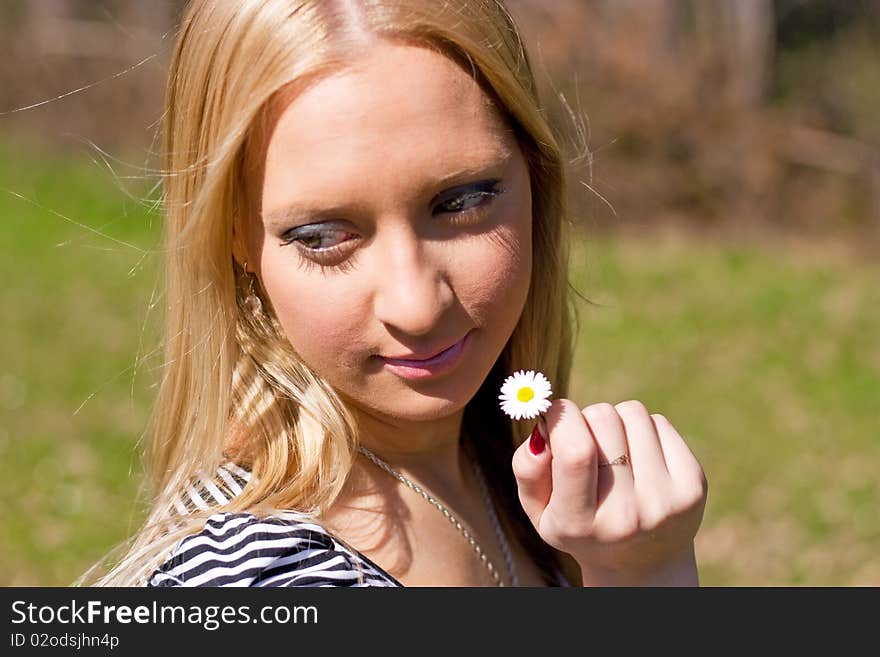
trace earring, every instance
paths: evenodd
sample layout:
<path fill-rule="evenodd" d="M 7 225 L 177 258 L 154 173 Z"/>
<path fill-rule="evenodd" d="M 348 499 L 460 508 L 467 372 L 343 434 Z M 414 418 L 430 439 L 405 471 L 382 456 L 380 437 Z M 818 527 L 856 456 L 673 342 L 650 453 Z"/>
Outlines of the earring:
<path fill-rule="evenodd" d="M 245 306 L 250 310 L 253 315 L 258 315 L 262 313 L 262 303 L 259 297 L 255 292 L 253 279 L 254 277 L 247 269 L 247 261 L 245 260 L 243 268 L 245 275 L 248 279 L 248 293 L 244 301 Z"/>

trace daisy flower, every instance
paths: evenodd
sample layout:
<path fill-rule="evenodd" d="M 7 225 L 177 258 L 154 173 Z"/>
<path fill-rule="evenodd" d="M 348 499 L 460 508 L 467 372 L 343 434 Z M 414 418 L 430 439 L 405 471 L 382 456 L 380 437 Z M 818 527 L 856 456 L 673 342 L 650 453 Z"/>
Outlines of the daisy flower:
<path fill-rule="evenodd" d="M 552 393 L 551 386 L 547 378 L 540 372 L 520 370 L 507 377 L 501 388 L 501 392 L 499 396 L 501 409 L 509 416 L 515 420 L 535 418 L 546 411 L 550 406 L 549 398 Z"/>

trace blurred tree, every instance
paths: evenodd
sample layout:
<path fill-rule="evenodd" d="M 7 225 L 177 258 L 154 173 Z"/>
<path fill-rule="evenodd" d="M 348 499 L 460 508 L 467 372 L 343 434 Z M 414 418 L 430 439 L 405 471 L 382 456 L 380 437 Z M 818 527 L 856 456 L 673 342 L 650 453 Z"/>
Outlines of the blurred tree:
<path fill-rule="evenodd" d="M 774 0 L 774 9 L 777 16 L 776 40 L 781 49 L 795 49 L 809 46 L 822 41 L 828 41 L 856 26 L 865 26 L 874 31 L 880 31 L 880 0 L 851 0 L 844 2 L 837 0 Z"/>
<path fill-rule="evenodd" d="M 683 220 L 696 225 L 754 223 L 829 226 L 844 217 L 849 224 L 880 224 L 880 193 L 875 189 L 880 131 L 876 118 L 880 97 L 880 0 L 507 0 L 506 4 L 525 32 L 535 71 L 552 120 L 573 127 L 571 148 L 574 204 L 597 224 Z M 22 0 L 0 4 L 0 36 L 10 53 L 0 61 L 0 129 L 8 134 L 38 134 L 81 149 L 77 140 L 88 139 L 107 149 L 149 149 L 159 125 L 166 67 L 184 0 Z"/>

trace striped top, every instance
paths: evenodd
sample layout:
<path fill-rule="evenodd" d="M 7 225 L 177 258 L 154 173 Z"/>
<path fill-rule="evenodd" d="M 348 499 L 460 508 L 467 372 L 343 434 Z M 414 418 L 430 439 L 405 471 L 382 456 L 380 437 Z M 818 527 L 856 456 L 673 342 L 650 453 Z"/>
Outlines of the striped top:
<path fill-rule="evenodd" d="M 296 511 L 284 511 L 265 517 L 243 512 L 236 513 L 224 512 L 209 515 L 203 530 L 179 540 L 159 568 L 148 578 L 147 587 L 198 586 L 240 586 L 400 587 L 404 585 L 364 555 L 333 536 L 310 517 Z M 182 515 L 227 503 L 242 491 L 251 473 L 229 462 L 219 468 L 214 478 L 201 478 L 187 487 L 185 496 L 177 500 L 175 506 Z M 570 586 L 561 572 L 557 571 L 558 586 Z"/>

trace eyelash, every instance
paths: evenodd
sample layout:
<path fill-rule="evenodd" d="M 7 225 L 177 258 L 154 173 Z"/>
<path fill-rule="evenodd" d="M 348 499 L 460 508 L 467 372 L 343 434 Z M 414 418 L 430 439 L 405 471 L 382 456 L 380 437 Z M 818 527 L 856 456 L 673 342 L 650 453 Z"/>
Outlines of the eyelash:
<path fill-rule="evenodd" d="M 282 246 L 294 245 L 303 256 L 302 261 L 304 268 L 308 270 L 318 267 L 323 271 L 327 269 L 335 269 L 341 271 L 347 271 L 354 265 L 351 258 L 335 265 L 326 263 L 341 255 L 344 250 L 343 243 L 321 249 L 313 249 L 302 245 L 301 239 L 318 237 L 325 233 L 344 232 L 339 229 L 318 229 L 312 233 L 298 238 L 289 238 L 285 235 L 282 242 Z M 488 202 L 507 191 L 497 187 L 499 180 L 493 180 L 486 183 L 476 185 L 477 189 L 460 194 L 439 204 L 444 205 L 464 202 L 472 198 L 482 198 L 484 202 L 463 210 L 452 210 L 447 212 L 455 215 L 454 223 L 459 223 L 463 219 L 469 219 L 486 211 Z"/>

